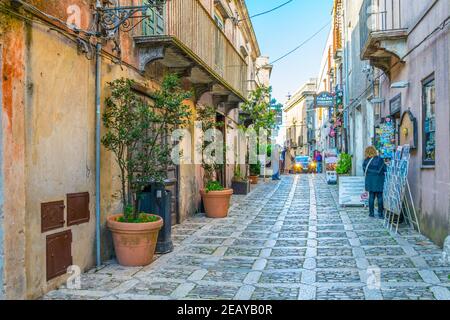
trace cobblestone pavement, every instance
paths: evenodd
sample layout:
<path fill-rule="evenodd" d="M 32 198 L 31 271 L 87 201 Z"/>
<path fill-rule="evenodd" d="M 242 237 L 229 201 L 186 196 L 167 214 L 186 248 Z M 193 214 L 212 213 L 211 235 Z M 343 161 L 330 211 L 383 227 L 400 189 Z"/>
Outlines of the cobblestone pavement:
<path fill-rule="evenodd" d="M 329 187 L 321 176 L 304 175 L 283 177 L 280 183 L 269 182 L 260 184 L 248 197 L 233 197 L 233 202 L 228 219 L 212 220 L 201 216 L 195 217 L 174 228 L 175 252 L 162 256 L 151 265 L 143 268 L 124 268 L 112 262 L 83 274 L 81 278 L 81 290 L 60 289 L 49 293 L 42 299 L 265 299 L 289 300 L 306 299 L 332 300 L 365 299 L 450 299 L 450 265 L 443 262 L 441 250 L 426 238 L 409 229 L 400 229 L 400 235 L 392 234 L 384 228 L 382 220 L 369 218 L 367 211 L 360 209 L 342 209 L 337 206 L 337 187 Z M 377 286 L 373 279 L 381 279 L 381 285 Z"/>

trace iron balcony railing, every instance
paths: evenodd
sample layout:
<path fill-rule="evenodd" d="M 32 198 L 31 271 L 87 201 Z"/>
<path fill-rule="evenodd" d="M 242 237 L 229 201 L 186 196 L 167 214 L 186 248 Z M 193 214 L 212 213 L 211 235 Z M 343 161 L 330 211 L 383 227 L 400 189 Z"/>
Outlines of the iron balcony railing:
<path fill-rule="evenodd" d="M 387 32 L 394 31 L 398 31 L 406 29 L 404 21 L 402 17 L 403 2 L 411 0 L 364 0 L 364 2 L 360 12 L 360 25 L 361 47 L 362 51 L 366 47 L 370 37 L 374 33 Z"/>

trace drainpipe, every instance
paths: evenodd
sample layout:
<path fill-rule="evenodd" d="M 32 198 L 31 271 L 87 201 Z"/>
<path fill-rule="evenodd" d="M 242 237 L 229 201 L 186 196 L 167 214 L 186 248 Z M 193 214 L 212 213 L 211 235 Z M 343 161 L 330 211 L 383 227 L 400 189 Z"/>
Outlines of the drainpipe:
<path fill-rule="evenodd" d="M 343 89 L 344 93 L 344 120 L 345 138 L 345 142 L 346 152 L 349 153 L 350 151 L 350 146 L 351 140 L 349 126 L 350 128 L 349 103 L 349 73 L 348 75 L 349 67 L 349 55 L 351 51 L 349 47 L 348 30 L 348 13 L 346 9 L 347 7 L 347 0 L 344 3 L 345 8 L 343 12 L 344 12 L 343 18 L 344 22 L 344 60 L 345 80 L 345 84 Z"/>
<path fill-rule="evenodd" d="M 101 66 L 101 53 L 102 47 L 99 41 L 96 45 L 96 74 L 95 78 L 96 84 L 95 83 L 96 115 L 96 158 L 96 174 L 95 178 L 96 190 L 95 196 L 96 218 L 96 262 L 98 268 L 101 264 L 101 238 L 100 221 L 101 217 L 100 212 L 100 161 L 101 139 L 100 133 L 101 123 Z"/>

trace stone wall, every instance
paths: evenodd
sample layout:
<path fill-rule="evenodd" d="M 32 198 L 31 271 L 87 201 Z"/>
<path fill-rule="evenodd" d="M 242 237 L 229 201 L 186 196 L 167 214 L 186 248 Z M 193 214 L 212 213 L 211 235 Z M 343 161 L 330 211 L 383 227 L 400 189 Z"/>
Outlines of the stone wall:
<path fill-rule="evenodd" d="M 2 77 L 0 76 L 0 300 L 4 298 L 5 291 L 4 293 L 3 270 L 3 264 L 4 259 L 3 244 L 4 235 L 3 230 L 3 217 L 4 219 L 3 206 L 4 199 L 3 196 L 3 190 L 4 186 L 3 177 L 3 143 L 2 139 L 3 135 L 3 127 L 2 123 L 3 119 L 2 112 L 3 114 L 2 103 Z M 2 62 L 3 58 L 2 49 L 2 45 L 0 41 L 0 75 L 2 74 Z"/>

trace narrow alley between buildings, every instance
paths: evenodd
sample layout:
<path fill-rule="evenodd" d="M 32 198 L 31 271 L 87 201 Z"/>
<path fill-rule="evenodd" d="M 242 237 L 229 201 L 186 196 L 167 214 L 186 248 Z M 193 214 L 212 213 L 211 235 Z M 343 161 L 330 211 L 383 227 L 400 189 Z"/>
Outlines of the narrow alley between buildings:
<path fill-rule="evenodd" d="M 175 251 L 159 257 L 148 267 L 126 268 L 111 261 L 100 268 L 91 270 L 81 276 L 81 289 L 69 289 L 64 286 L 47 294 L 43 299 L 154 299 L 301 300 L 313 299 L 322 300 L 340 300 L 389 299 L 414 300 L 450 299 L 450 267 L 442 258 L 442 250 L 426 238 L 407 228 L 401 229 L 398 236 L 384 228 L 382 219 L 369 218 L 367 210 L 362 208 L 339 208 L 337 204 L 337 187 L 327 185 L 322 175 L 299 175 L 295 176 L 283 176 L 281 181 L 260 184 L 247 196 L 233 196 L 233 203 L 228 218 L 219 220 L 208 219 L 201 215 L 195 216 L 174 228 Z"/>

